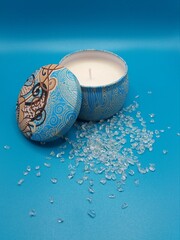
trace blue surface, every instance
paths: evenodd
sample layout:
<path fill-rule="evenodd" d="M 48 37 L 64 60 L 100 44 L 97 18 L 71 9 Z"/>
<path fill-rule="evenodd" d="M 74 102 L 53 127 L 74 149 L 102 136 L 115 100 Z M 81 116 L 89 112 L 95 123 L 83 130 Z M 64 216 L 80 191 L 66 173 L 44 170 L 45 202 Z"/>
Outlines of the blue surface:
<path fill-rule="evenodd" d="M 83 2 L 85 1 L 67 2 L 51 1 L 51 5 L 45 2 L 41 3 L 19 1 L 15 2 L 2 2 L 0 12 L 1 27 L 0 36 L 1 90 L 0 100 L 2 104 L 0 122 L 1 129 L 0 142 L 0 205 L 1 214 L 0 223 L 0 240 L 17 240 L 58 240 L 100 239 L 143 240 L 175 240 L 180 238 L 179 222 L 180 180 L 180 138 L 176 134 L 180 129 L 180 84 L 179 80 L 180 74 L 179 65 L 180 59 L 178 14 L 179 10 L 178 1 L 152 1 L 148 3 L 143 1 L 114 1 Z M 144 118 L 149 119 L 147 115 L 153 111 L 156 115 L 156 121 L 154 126 L 149 128 L 165 129 L 165 132 L 155 145 L 152 153 L 142 156 L 142 161 L 156 163 L 156 169 L 154 173 L 143 175 L 136 175 L 140 180 L 139 188 L 134 186 L 132 179 L 128 179 L 126 186 L 126 191 L 118 195 L 116 199 L 111 200 L 106 196 L 114 191 L 114 184 L 102 186 L 95 181 L 95 192 L 92 208 L 96 210 L 97 217 L 93 220 L 86 215 L 90 206 L 85 199 L 87 195 L 87 185 L 80 186 L 76 183 L 67 179 L 68 158 L 63 165 L 56 159 L 52 160 L 52 168 L 41 167 L 42 176 L 38 179 L 32 171 L 21 187 L 17 187 L 17 181 L 23 176 L 23 172 L 27 166 L 43 165 L 45 158 L 54 146 L 44 147 L 33 144 L 22 136 L 17 127 L 15 117 L 15 105 L 20 88 L 28 76 L 36 69 L 43 65 L 51 63 L 58 63 L 63 56 L 71 51 L 86 48 L 97 48 L 113 51 L 123 57 L 127 62 L 129 69 L 130 90 L 126 104 L 131 103 L 135 96 L 139 94 L 140 109 Z M 33 207 L 37 212 L 36 218 L 29 218 L 28 213 Z M 56 185 L 50 183 L 50 177 L 58 177 L 59 181 Z M 123 202 L 127 202 L 129 207 L 123 211 L 119 208 Z M 50 196 L 54 196 L 55 202 L 52 206 L 48 201 Z M 62 224 L 57 223 L 57 217 L 61 217 L 66 221 Z M 2 147 L 7 144 L 11 146 L 11 150 L 6 150 Z M 169 150 L 167 155 L 162 154 L 163 149 Z M 151 95 L 146 94 L 149 90 L 153 91 Z M 166 128 L 171 125 L 170 131 Z"/>

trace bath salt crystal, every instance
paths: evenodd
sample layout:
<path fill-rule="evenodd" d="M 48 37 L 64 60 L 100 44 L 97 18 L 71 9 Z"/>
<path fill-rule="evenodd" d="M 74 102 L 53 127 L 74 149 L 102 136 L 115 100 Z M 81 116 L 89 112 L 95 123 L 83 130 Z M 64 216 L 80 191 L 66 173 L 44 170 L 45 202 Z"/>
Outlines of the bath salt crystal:
<path fill-rule="evenodd" d="M 135 185 L 138 186 L 140 182 L 139 179 L 135 179 L 134 182 Z"/>
<path fill-rule="evenodd" d="M 18 182 L 19 187 L 20 186 L 24 183 L 24 179 L 20 179 Z"/>
<path fill-rule="evenodd" d="M 27 176 L 29 172 L 28 171 L 24 171 L 23 174 L 25 176 Z"/>
<path fill-rule="evenodd" d="M 164 156 L 165 155 L 169 152 L 168 151 L 164 149 L 163 152 Z"/>
<path fill-rule="evenodd" d="M 77 182 L 79 185 L 82 185 L 84 181 L 83 179 L 78 179 Z"/>
<path fill-rule="evenodd" d="M 91 187 L 90 188 L 89 186 L 88 191 L 92 194 L 95 192 L 93 188 Z"/>
<path fill-rule="evenodd" d="M 8 149 L 12 148 L 8 145 L 4 145 L 4 149 L 6 150 L 10 150 Z"/>
<path fill-rule="evenodd" d="M 36 167 L 35 165 L 35 170 L 39 170 L 40 168 L 40 166 L 38 164 Z"/>
<path fill-rule="evenodd" d="M 53 149 L 45 159 L 48 161 L 44 163 L 45 167 L 50 168 L 56 158 L 58 158 L 58 163 L 66 167 L 64 155 L 67 155 L 67 178 L 72 181 L 74 180 L 80 185 L 86 186 L 90 196 L 95 193 L 94 187 L 95 183 L 94 175 L 96 176 L 100 184 L 104 187 L 110 182 L 115 184 L 116 193 L 124 192 L 126 182 L 128 178 L 133 179 L 138 173 L 145 174 L 155 171 L 155 165 L 147 162 L 143 162 L 146 166 L 141 167 L 141 158 L 152 152 L 154 148 L 154 143 L 157 142 L 164 130 L 156 130 L 158 129 L 151 130 L 155 124 L 151 124 L 151 129 L 148 129 L 148 122 L 155 123 L 155 113 L 149 113 L 150 119 L 143 118 L 143 113 L 140 111 L 138 102 L 134 101 L 131 104 L 123 108 L 113 116 L 105 121 L 105 119 L 95 123 L 91 121 L 88 122 L 78 121 L 74 124 L 74 132 L 72 137 L 70 134 L 64 138 L 65 142 L 56 149 Z M 39 165 L 35 167 L 37 177 L 40 176 Z M 56 184 L 59 180 L 56 178 L 50 178 L 51 183 Z M 139 186 L 139 179 L 135 178 L 134 182 L 135 186 Z M 109 199 L 113 199 L 117 196 L 114 194 L 108 194 Z M 94 210 L 89 210 L 89 215 L 96 216 Z M 92 202 L 92 198 L 87 196 L 86 200 L 90 203 Z M 127 208 L 128 204 L 123 202 L 122 209 Z M 30 165 L 26 172 L 32 171 Z M 167 154 L 167 150 L 163 150 L 163 154 Z M 135 99 L 139 98 L 139 95 L 135 95 Z M 78 179 L 74 177 L 78 175 Z M 152 93 L 150 90 L 148 94 Z M 50 164 L 48 160 L 52 161 Z"/>
<path fill-rule="evenodd" d="M 100 183 L 104 185 L 105 183 L 106 185 L 107 180 L 106 179 L 102 179 L 101 178 Z"/>
<path fill-rule="evenodd" d="M 63 223 L 65 221 L 61 218 L 58 218 L 57 221 L 59 223 Z"/>
<path fill-rule="evenodd" d="M 29 216 L 31 217 L 35 217 L 36 215 L 36 211 L 33 209 L 29 211 Z"/>
<path fill-rule="evenodd" d="M 27 166 L 26 170 L 29 172 L 31 171 L 31 166 Z"/>
<path fill-rule="evenodd" d="M 51 164 L 50 163 L 46 163 L 45 161 L 44 165 L 45 167 L 50 168 L 51 166 Z"/>
<path fill-rule="evenodd" d="M 58 179 L 56 178 L 51 178 L 51 182 L 54 184 L 56 184 L 58 181 Z"/>
<path fill-rule="evenodd" d="M 49 153 L 51 154 L 49 155 L 54 157 L 55 156 L 55 152 L 53 151 L 52 151 Z"/>
<path fill-rule="evenodd" d="M 52 205 L 54 202 L 54 201 L 53 197 L 50 197 L 49 201 Z"/>
<path fill-rule="evenodd" d="M 90 216 L 88 217 L 95 218 L 96 216 L 96 212 L 94 210 L 90 210 L 86 213 Z"/>
<path fill-rule="evenodd" d="M 108 196 L 110 199 L 114 199 L 116 197 L 115 194 L 111 194 Z"/>
<path fill-rule="evenodd" d="M 86 200 L 90 203 L 92 203 L 92 198 L 91 197 L 87 197 Z"/>
<path fill-rule="evenodd" d="M 149 170 L 153 172 L 155 171 L 155 164 L 151 164 L 150 162 L 149 166 Z"/>
<path fill-rule="evenodd" d="M 37 177 L 40 177 L 41 176 L 41 172 L 39 170 L 36 174 Z"/>
<path fill-rule="evenodd" d="M 122 204 L 121 207 L 122 209 L 126 209 L 128 206 L 128 204 L 126 202 Z"/>

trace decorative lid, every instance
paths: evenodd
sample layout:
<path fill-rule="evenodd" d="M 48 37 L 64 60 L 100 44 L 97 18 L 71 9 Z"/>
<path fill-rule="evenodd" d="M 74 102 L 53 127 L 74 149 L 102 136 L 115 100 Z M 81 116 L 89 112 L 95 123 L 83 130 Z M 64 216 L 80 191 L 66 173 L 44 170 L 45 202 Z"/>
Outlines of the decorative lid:
<path fill-rule="evenodd" d="M 30 76 L 27 80 L 22 88 L 18 98 L 16 110 L 16 114 L 19 128 L 27 138 L 36 141 L 45 142 L 49 142 L 54 140 L 62 136 L 69 130 L 76 120 L 78 116 L 80 110 L 82 98 L 81 92 L 81 88 L 77 79 L 73 73 L 66 68 L 60 65 L 56 64 L 50 64 L 42 67 Z"/>

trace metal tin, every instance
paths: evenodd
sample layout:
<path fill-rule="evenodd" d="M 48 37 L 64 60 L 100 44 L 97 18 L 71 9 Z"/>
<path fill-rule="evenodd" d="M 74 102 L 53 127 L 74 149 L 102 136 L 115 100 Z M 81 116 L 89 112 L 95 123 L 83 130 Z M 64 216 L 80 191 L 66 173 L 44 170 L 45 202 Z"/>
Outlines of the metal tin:
<path fill-rule="evenodd" d="M 81 93 L 81 89 L 76 77 L 67 69 L 57 64 L 50 64 L 42 67 L 28 78 L 26 82 L 22 88 L 18 98 L 16 112 L 17 117 L 18 125 L 23 134 L 28 138 L 35 141 L 48 142 L 52 141 L 64 135 L 71 127 L 77 118 L 80 110 L 82 97 Z"/>
<path fill-rule="evenodd" d="M 81 87 L 82 89 L 82 102 L 81 109 L 79 114 L 79 118 L 83 120 L 93 121 L 97 121 L 102 119 L 106 119 L 112 116 L 119 111 L 122 107 L 125 101 L 128 90 L 128 78 L 126 75 L 124 78 L 113 84 L 101 87 Z"/>
<path fill-rule="evenodd" d="M 98 51 L 107 53 L 112 55 L 113 56 L 118 58 L 123 63 L 125 67 L 125 71 L 124 76 L 119 79 L 113 83 L 103 86 L 82 86 L 81 84 L 82 94 L 82 103 L 80 112 L 79 117 L 80 119 L 90 121 L 90 120 L 95 121 L 101 120 L 102 119 L 106 119 L 112 116 L 119 111 L 122 107 L 125 101 L 128 91 L 129 82 L 128 81 L 128 68 L 126 62 L 121 58 L 117 55 L 108 51 L 95 50 L 92 49 L 88 50 L 83 50 L 79 52 L 94 51 Z M 63 61 L 70 56 L 74 54 L 75 53 L 73 53 L 64 57 L 60 62 L 60 64 L 63 64 Z"/>

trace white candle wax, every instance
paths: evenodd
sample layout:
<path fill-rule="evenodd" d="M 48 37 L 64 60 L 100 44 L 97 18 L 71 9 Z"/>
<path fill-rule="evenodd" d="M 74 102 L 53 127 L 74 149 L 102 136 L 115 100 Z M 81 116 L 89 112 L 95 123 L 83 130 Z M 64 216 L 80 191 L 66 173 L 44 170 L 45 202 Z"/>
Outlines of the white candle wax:
<path fill-rule="evenodd" d="M 88 87 L 86 86 L 92 87 L 103 86 L 114 83 L 124 76 L 125 76 L 127 70 L 125 62 L 122 59 L 115 55 L 111 53 L 103 51 L 93 50 L 84 50 L 86 51 L 82 51 L 74 53 L 66 57 L 62 60 L 61 65 L 65 66 L 67 68 L 76 76 L 79 81 L 80 85 L 83 86 Z"/>

